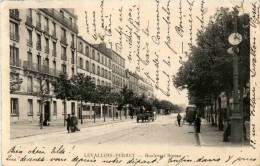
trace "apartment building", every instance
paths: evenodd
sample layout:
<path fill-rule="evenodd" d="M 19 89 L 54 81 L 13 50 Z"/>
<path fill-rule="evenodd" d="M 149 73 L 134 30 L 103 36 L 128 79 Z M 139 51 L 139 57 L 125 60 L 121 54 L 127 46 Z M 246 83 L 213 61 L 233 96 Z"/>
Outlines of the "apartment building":
<path fill-rule="evenodd" d="M 44 77 L 45 85 L 50 99 L 45 104 L 43 109 L 45 118 L 47 117 L 51 120 L 61 118 L 64 116 L 64 108 L 66 108 L 67 113 L 76 112 L 77 103 L 74 101 L 68 101 L 65 103 L 55 98 L 52 91 L 52 86 L 50 82 L 58 78 L 60 73 L 65 73 L 70 77 L 76 73 L 75 59 L 76 55 L 76 37 L 78 33 L 77 21 L 77 17 L 72 9 L 12 9 L 9 16 L 10 28 L 10 66 L 11 72 L 17 73 L 23 80 L 21 87 L 18 91 L 11 93 L 11 121 L 32 120 L 38 120 L 40 115 L 39 109 L 40 105 L 39 99 L 36 95 L 36 93 L 39 88 L 39 80 Z"/>
<path fill-rule="evenodd" d="M 129 87 L 128 86 L 128 79 L 126 78 L 125 65 L 125 60 L 122 56 L 117 53 L 113 51 L 112 54 L 112 74 L 112 79 L 113 87 L 115 91 L 116 92 L 118 92 L 125 86 Z"/>
<path fill-rule="evenodd" d="M 110 49 L 106 49 L 106 47 L 105 43 L 98 45 L 93 45 L 89 43 L 80 36 L 78 36 L 77 39 L 78 48 L 77 51 L 77 73 L 83 73 L 90 76 L 93 80 L 95 84 L 95 85 L 99 85 L 112 87 L 112 60 L 110 55 L 109 54 Z M 94 112 L 91 110 L 94 110 L 94 104 L 92 103 L 84 103 L 83 106 L 83 117 L 92 117 Z M 108 117 L 109 116 L 113 114 L 111 114 L 111 109 L 112 109 L 110 105 L 105 106 L 101 105 L 97 105 L 95 111 L 96 109 L 96 114 L 99 118 L 103 116 L 103 110 L 105 109 Z M 80 109 L 80 105 L 78 105 L 78 109 Z"/>
<path fill-rule="evenodd" d="M 129 86 L 128 86 L 130 90 L 132 90 L 135 94 L 139 94 L 138 90 L 139 90 L 138 84 L 139 76 L 135 73 L 128 70 L 130 69 L 126 69 L 126 77 L 128 80 L 128 82 Z"/>

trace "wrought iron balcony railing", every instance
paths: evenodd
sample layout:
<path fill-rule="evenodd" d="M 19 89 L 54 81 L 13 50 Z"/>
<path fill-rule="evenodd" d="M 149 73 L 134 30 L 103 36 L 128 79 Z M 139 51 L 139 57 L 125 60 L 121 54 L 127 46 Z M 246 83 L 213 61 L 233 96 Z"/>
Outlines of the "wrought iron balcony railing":
<path fill-rule="evenodd" d="M 57 32 L 53 30 L 52 33 L 52 38 L 57 39 L 56 33 Z"/>
<path fill-rule="evenodd" d="M 33 21 L 31 16 L 27 16 L 26 19 L 26 24 L 32 26 L 33 26 Z"/>
<path fill-rule="evenodd" d="M 49 27 L 45 26 L 44 27 L 44 33 L 49 34 Z"/>
<path fill-rule="evenodd" d="M 17 9 L 10 9 L 9 12 L 10 17 L 12 17 L 16 19 L 20 20 L 19 15 L 19 10 Z"/>
<path fill-rule="evenodd" d="M 10 32 L 10 39 L 15 41 L 19 42 L 19 34 L 18 33 L 14 33 Z"/>
<path fill-rule="evenodd" d="M 27 46 L 32 47 L 33 47 L 33 41 L 28 39 L 27 40 Z"/>
<path fill-rule="evenodd" d="M 48 54 L 49 54 L 49 47 L 47 46 L 45 46 L 45 53 Z"/>
<path fill-rule="evenodd" d="M 62 60 L 67 61 L 67 56 L 63 54 L 62 53 L 61 58 Z"/>
<path fill-rule="evenodd" d="M 41 23 L 37 21 L 36 24 L 36 29 L 41 31 Z"/>
<path fill-rule="evenodd" d="M 41 43 L 37 43 L 36 48 L 37 50 L 41 51 L 42 50 Z"/>
<path fill-rule="evenodd" d="M 57 55 L 57 54 L 56 50 L 52 50 L 52 54 L 55 58 Z"/>
<path fill-rule="evenodd" d="M 65 44 L 66 46 L 67 44 L 67 40 L 66 36 L 61 36 L 61 42 Z"/>
<path fill-rule="evenodd" d="M 10 62 L 10 66 L 21 67 L 21 60 L 20 59 L 16 59 L 16 60 L 11 59 Z"/>

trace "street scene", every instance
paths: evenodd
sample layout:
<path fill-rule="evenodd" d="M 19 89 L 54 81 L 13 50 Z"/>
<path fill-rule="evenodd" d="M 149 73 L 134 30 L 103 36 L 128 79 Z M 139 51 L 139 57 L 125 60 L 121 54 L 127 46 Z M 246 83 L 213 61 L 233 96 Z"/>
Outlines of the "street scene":
<path fill-rule="evenodd" d="M 205 147 L 229 147 L 236 146 L 249 147 L 250 141 L 250 24 L 249 14 L 242 12 L 240 7 L 228 8 L 219 7 L 211 11 L 206 23 L 196 35 L 196 40 L 192 41 L 192 35 L 187 46 L 188 50 L 182 52 L 183 56 L 175 56 L 174 61 L 178 62 L 177 68 L 172 69 L 170 56 L 159 59 L 159 51 L 150 51 L 148 41 L 142 50 L 146 50 L 146 61 L 141 59 L 139 55 L 136 63 L 131 63 L 130 50 L 126 55 L 117 49 L 118 43 L 114 43 L 105 39 L 104 34 L 98 33 L 99 40 L 92 42 L 79 25 L 88 18 L 77 10 L 68 8 L 33 8 L 9 9 L 10 35 L 10 141 L 13 145 L 53 144 L 68 144 L 97 146 L 108 145 L 165 145 L 171 147 L 182 146 Z M 136 5 L 132 8 L 139 10 Z M 140 61 L 144 65 L 140 68 Z M 183 32 L 179 28 L 179 34 Z M 182 45 L 182 49 L 187 47 Z M 149 59 L 149 55 L 154 58 Z M 163 83 L 159 83 L 161 79 Z"/>

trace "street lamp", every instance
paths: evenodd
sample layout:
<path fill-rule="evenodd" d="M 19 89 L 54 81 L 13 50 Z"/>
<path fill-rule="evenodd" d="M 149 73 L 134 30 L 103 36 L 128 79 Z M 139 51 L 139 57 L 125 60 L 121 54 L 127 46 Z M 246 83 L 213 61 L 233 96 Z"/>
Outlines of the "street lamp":
<path fill-rule="evenodd" d="M 237 32 L 237 22 L 238 12 L 237 8 L 234 8 L 234 33 L 231 34 L 228 39 L 230 44 L 234 46 L 228 49 L 228 53 L 233 54 L 233 110 L 231 118 L 231 142 L 234 143 L 242 143 L 243 137 L 243 121 L 239 107 L 238 94 L 238 54 L 239 50 L 238 50 L 237 46 L 242 40 L 242 36 L 238 33 Z"/>

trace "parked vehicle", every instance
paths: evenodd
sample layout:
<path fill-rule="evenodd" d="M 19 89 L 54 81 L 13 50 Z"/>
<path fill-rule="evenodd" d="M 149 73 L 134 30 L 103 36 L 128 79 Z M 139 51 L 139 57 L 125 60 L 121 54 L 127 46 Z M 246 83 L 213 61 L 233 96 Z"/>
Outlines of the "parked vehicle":
<path fill-rule="evenodd" d="M 138 120 L 142 120 L 142 122 L 144 121 L 148 121 L 148 122 L 150 121 L 154 121 L 154 114 L 151 112 L 146 112 L 142 114 L 138 114 L 137 117 L 137 123 L 140 121 Z"/>
<path fill-rule="evenodd" d="M 185 118 L 186 122 L 189 122 L 187 123 L 191 124 L 195 121 L 196 117 L 196 109 L 197 109 L 195 105 L 188 105 L 186 109 L 186 114 Z"/>

